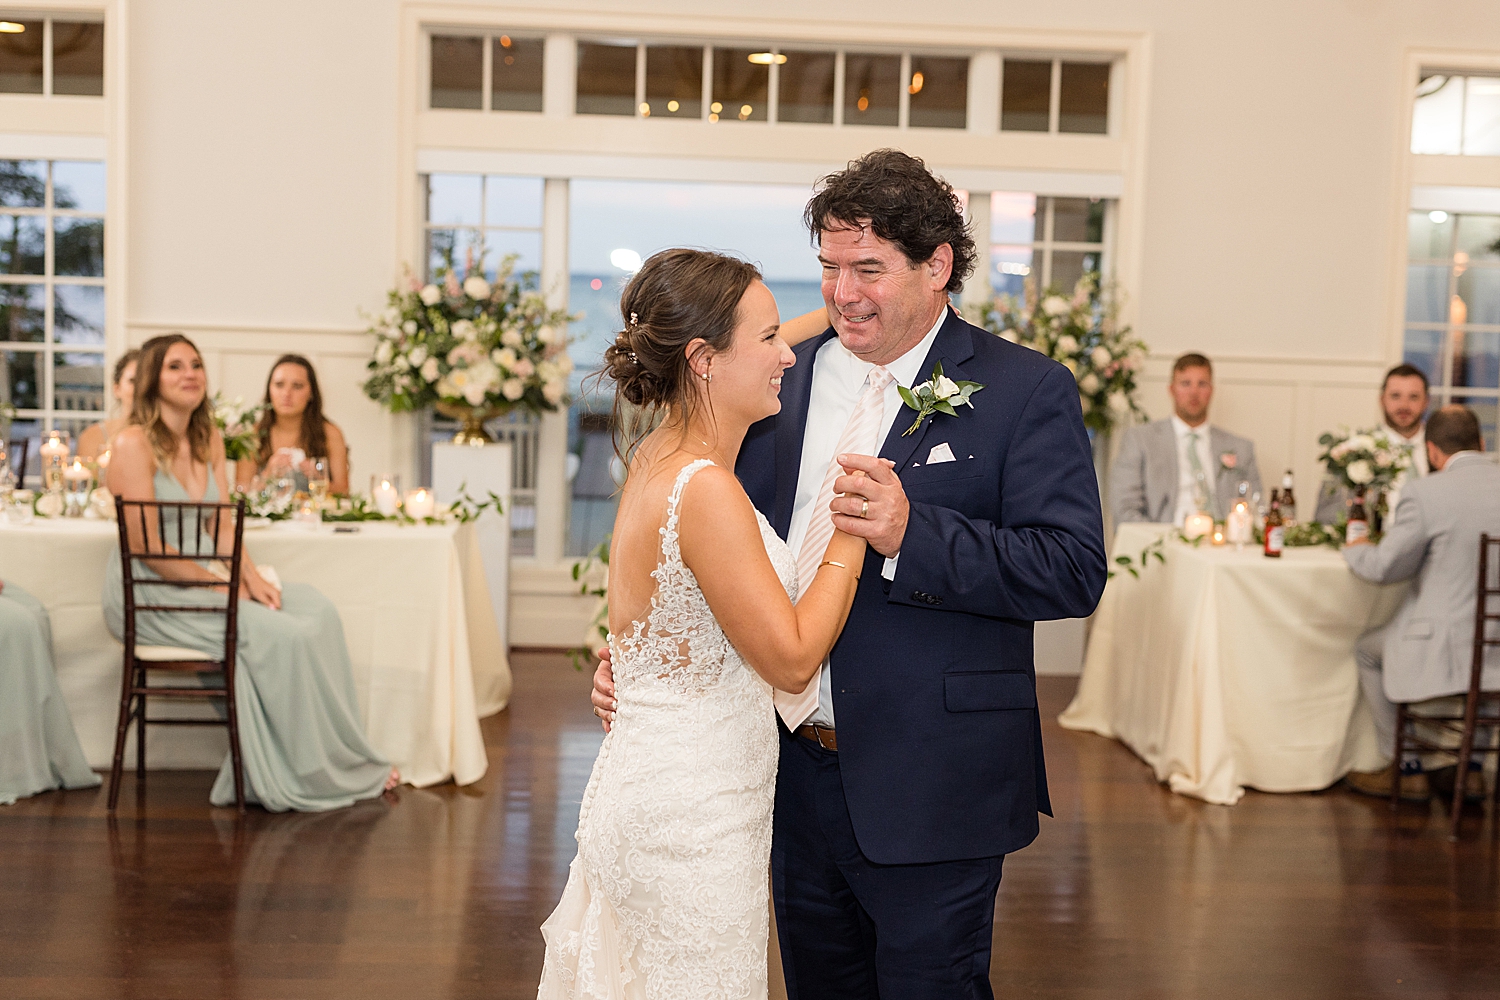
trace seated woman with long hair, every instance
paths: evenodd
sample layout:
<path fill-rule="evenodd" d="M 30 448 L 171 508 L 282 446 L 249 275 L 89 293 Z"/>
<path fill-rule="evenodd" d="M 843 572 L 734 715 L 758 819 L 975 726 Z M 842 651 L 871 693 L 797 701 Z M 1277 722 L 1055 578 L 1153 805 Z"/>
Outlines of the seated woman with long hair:
<path fill-rule="evenodd" d="M 381 794 L 400 778 L 369 745 L 362 731 L 343 627 L 333 603 L 309 585 L 288 583 L 281 590 L 266 581 L 247 552 L 242 555 L 235 692 L 247 798 L 272 811 L 334 809 Z M 224 497 L 224 443 L 211 418 L 206 375 L 200 354 L 188 337 L 174 334 L 152 339 L 143 350 L 131 423 L 115 439 L 107 479 L 111 493 L 126 499 L 216 503 Z M 222 651 L 224 622 L 216 614 L 148 613 L 137 617 L 136 634 L 141 643 L 187 647 L 210 653 Z M 106 574 L 103 601 L 107 626 L 118 637 L 123 635 L 124 605 L 120 555 L 116 548 Z M 222 604 L 222 593 L 203 588 L 173 588 L 166 594 L 147 594 L 143 599 L 166 604 Z M 147 561 L 148 569 L 164 578 L 213 580 L 210 570 L 196 562 Z M 214 806 L 234 803 L 234 783 L 227 759 L 209 796 Z M 166 537 L 178 535 L 175 513 L 164 509 Z"/>
<path fill-rule="evenodd" d="M 114 415 L 85 429 L 78 439 L 77 456 L 85 461 L 95 459 L 103 452 L 108 450 L 113 439 L 129 422 L 134 396 L 134 386 L 140 350 L 131 348 L 116 361 L 113 369 L 112 392 L 119 411 Z"/>
<path fill-rule="evenodd" d="M 323 416 L 321 392 L 312 362 L 300 355 L 286 354 L 277 359 L 269 373 L 263 402 L 264 408 L 257 426 L 259 448 L 254 462 L 237 462 L 236 479 L 240 488 L 247 488 L 256 475 L 266 476 L 291 471 L 299 490 L 307 490 L 307 463 L 316 458 L 327 458 L 330 493 L 345 494 L 349 492 L 348 450 L 341 429 Z"/>

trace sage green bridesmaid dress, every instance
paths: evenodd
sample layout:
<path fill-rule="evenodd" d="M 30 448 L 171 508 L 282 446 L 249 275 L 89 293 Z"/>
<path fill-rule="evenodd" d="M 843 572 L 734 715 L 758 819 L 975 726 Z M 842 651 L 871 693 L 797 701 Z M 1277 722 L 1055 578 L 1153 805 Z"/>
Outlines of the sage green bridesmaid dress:
<path fill-rule="evenodd" d="M 257 802 L 269 811 L 319 811 L 340 808 L 381 794 L 392 766 L 370 747 L 363 733 L 342 624 L 333 603 L 308 584 L 285 583 L 280 611 L 240 598 L 236 663 L 236 699 L 247 801 Z M 201 614 L 141 613 L 136 616 L 138 643 L 179 646 L 211 653 L 222 653 L 224 618 Z M 117 546 L 106 574 L 103 599 L 106 621 L 112 633 L 123 638 L 123 585 Z M 222 604 L 222 595 L 197 589 L 160 587 L 149 597 L 138 588 L 138 602 Z M 226 758 L 211 792 L 211 803 L 219 807 L 234 803 L 234 786 L 230 760 Z M 153 477 L 156 499 L 181 502 L 191 499 L 180 483 L 161 470 Z M 218 502 L 219 492 L 211 469 L 203 502 Z M 168 539 L 176 536 L 176 522 L 168 511 Z"/>
<path fill-rule="evenodd" d="M 80 746 L 56 678 L 52 648 L 50 620 L 42 603 L 14 583 L 6 583 L 0 591 L 0 805 L 10 804 L 20 798 L 59 788 L 86 788 L 99 786 L 100 776 L 90 769 Z"/>

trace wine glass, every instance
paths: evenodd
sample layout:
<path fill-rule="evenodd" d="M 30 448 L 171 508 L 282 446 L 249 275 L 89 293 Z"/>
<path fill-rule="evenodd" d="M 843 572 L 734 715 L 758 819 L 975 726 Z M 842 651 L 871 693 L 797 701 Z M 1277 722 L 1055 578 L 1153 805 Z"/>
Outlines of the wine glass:
<path fill-rule="evenodd" d="M 307 461 L 305 468 L 309 492 L 317 506 L 321 508 L 330 488 L 329 460 L 325 457 L 313 457 Z"/>

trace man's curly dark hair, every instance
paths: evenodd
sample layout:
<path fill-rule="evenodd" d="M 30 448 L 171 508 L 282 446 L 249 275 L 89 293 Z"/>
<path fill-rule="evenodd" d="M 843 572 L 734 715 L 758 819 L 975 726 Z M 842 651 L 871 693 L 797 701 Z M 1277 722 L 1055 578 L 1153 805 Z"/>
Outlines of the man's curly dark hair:
<path fill-rule="evenodd" d="M 952 186 L 929 171 L 922 160 L 895 149 L 877 149 L 850 163 L 845 170 L 824 177 L 804 212 L 803 221 L 819 245 L 823 231 L 868 226 L 875 235 L 897 246 L 914 266 L 930 259 L 938 247 L 946 243 L 953 249 L 953 267 L 945 289 L 951 293 L 960 291 L 975 262 L 975 246 Z"/>

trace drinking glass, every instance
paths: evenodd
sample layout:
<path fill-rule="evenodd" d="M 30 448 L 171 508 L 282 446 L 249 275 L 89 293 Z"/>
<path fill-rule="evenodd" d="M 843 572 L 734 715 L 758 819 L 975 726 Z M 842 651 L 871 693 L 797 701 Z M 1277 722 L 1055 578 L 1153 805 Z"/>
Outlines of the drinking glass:
<path fill-rule="evenodd" d="M 305 466 L 309 492 L 320 509 L 330 489 L 329 460 L 325 457 L 315 457 L 308 460 Z"/>

